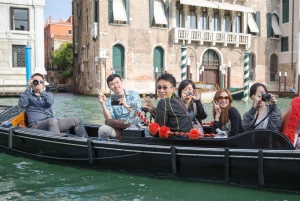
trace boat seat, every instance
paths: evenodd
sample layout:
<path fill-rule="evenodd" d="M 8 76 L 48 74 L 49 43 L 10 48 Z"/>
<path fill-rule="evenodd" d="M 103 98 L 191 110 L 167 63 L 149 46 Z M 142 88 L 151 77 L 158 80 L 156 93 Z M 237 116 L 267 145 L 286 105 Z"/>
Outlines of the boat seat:
<path fill-rule="evenodd" d="M 25 128 L 19 127 L 21 128 L 16 128 L 13 130 L 17 132 L 28 133 L 26 132 L 38 134 L 49 135 L 53 136 L 68 137 L 69 134 L 62 134 L 56 133 L 49 131 L 37 129 L 31 128 Z"/>
<path fill-rule="evenodd" d="M 21 128 L 26 128 L 28 124 L 27 116 L 25 111 L 22 112 L 16 116 L 10 121 L 12 125 L 12 126 L 23 127 Z"/>
<path fill-rule="evenodd" d="M 26 134 L 42 135 L 49 137 L 63 137 L 72 138 L 81 139 L 85 139 L 87 138 L 83 138 L 78 136 L 74 134 L 70 134 L 64 133 L 62 134 L 56 133 L 49 131 L 37 129 L 31 128 L 26 128 L 16 127 L 15 129 L 14 127 L 14 132 Z"/>

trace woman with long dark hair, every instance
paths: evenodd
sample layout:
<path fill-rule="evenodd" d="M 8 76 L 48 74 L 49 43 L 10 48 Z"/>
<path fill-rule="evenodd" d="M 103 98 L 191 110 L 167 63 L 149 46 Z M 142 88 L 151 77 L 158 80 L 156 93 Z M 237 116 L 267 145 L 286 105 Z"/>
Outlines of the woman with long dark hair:
<path fill-rule="evenodd" d="M 216 92 L 216 93 L 213 100 L 213 112 L 214 122 L 212 130 L 214 134 L 218 128 L 223 131 L 227 131 L 229 135 L 229 137 L 237 134 L 240 133 L 244 132 L 244 130 L 242 124 L 241 116 L 237 109 L 231 106 L 232 100 L 233 100 L 229 90 L 227 89 L 221 89 Z"/>
<path fill-rule="evenodd" d="M 277 101 L 274 94 L 269 93 L 265 85 L 261 83 L 256 83 L 251 86 L 249 95 L 253 102 L 253 104 L 249 111 L 244 114 L 242 123 L 245 130 L 264 129 L 276 130 L 280 131 L 282 123 L 282 115 L 280 111 L 277 106 Z"/>
<path fill-rule="evenodd" d="M 192 80 L 186 79 L 181 82 L 178 88 L 178 95 L 183 101 L 188 109 L 189 114 L 192 121 L 194 121 L 197 119 L 200 124 L 202 124 L 202 120 L 207 118 L 207 113 L 204 105 L 200 99 L 198 91 L 197 91 L 194 83 Z"/>

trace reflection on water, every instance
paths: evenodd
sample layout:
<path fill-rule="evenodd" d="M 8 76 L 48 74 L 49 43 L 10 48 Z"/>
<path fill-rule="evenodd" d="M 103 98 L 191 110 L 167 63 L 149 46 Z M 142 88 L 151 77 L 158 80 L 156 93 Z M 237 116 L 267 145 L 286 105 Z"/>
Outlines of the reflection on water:
<path fill-rule="evenodd" d="M 104 118 L 101 106 L 97 98 L 92 96 L 86 96 L 69 93 L 54 93 L 55 102 L 53 106 L 54 117 L 67 117 L 74 116 L 79 117 L 83 119 L 85 123 L 98 124 L 104 124 Z M 252 105 L 251 99 L 247 104 L 241 101 L 233 101 L 232 106 L 237 108 L 241 115 L 248 111 Z M 291 100 L 290 98 L 278 98 L 278 106 L 283 115 L 284 111 L 285 112 L 289 105 Z M 18 98 L 0 98 L 0 104 L 15 105 L 18 103 Z M 212 120 L 212 103 L 206 103 L 205 105 L 208 116 L 204 122 L 208 122 Z M 157 104 L 158 100 L 152 99 L 155 106 Z M 142 100 L 142 106 L 144 103 L 143 98 Z"/>
<path fill-rule="evenodd" d="M 93 201 L 104 200 L 121 201 L 125 200 L 132 201 L 153 200 L 172 201 L 187 200 L 232 201 L 236 200 L 283 201 L 294 201 L 299 200 L 299 195 L 280 192 L 281 193 L 249 188 L 243 188 L 238 186 L 196 181 L 192 181 L 178 180 L 166 178 L 152 178 L 145 176 L 134 176 L 136 175 L 96 171 L 49 164 L 19 157 L 12 157 L 4 154 L 0 154 L 0 200 L 89 200 Z"/>

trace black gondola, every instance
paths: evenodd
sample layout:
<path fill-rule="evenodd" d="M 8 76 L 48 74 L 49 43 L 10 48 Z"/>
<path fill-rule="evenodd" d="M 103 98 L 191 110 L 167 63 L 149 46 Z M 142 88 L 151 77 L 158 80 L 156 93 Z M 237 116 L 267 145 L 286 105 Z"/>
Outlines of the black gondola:
<path fill-rule="evenodd" d="M 197 140 L 191 140 L 186 137 L 172 137 L 165 139 L 154 137 L 145 137 L 143 130 L 125 129 L 120 142 L 113 142 L 99 141 L 97 137 L 99 125 L 84 125 L 90 138 L 80 138 L 70 134 L 57 134 L 52 132 L 18 127 L 18 116 L 25 114 L 19 106 L 12 107 L 0 106 L 0 148 L 1 152 L 17 156 L 23 156 L 42 161 L 87 168 L 122 172 L 161 177 L 167 177 L 218 182 L 276 190 L 300 192 L 300 167 L 300 151 L 295 150 L 288 138 L 281 133 L 268 130 L 257 130 L 253 132 L 247 132 L 228 138 L 201 138 Z"/>

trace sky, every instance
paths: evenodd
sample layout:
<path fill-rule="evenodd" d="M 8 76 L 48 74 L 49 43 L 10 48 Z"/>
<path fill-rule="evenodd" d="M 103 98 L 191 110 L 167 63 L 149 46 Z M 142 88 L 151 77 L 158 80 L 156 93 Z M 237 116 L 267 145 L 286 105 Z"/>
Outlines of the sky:
<path fill-rule="evenodd" d="M 45 0 L 44 16 L 44 20 L 50 19 L 49 18 L 49 16 L 52 16 L 52 21 L 59 21 L 60 18 L 67 20 L 72 14 L 72 0 Z"/>

